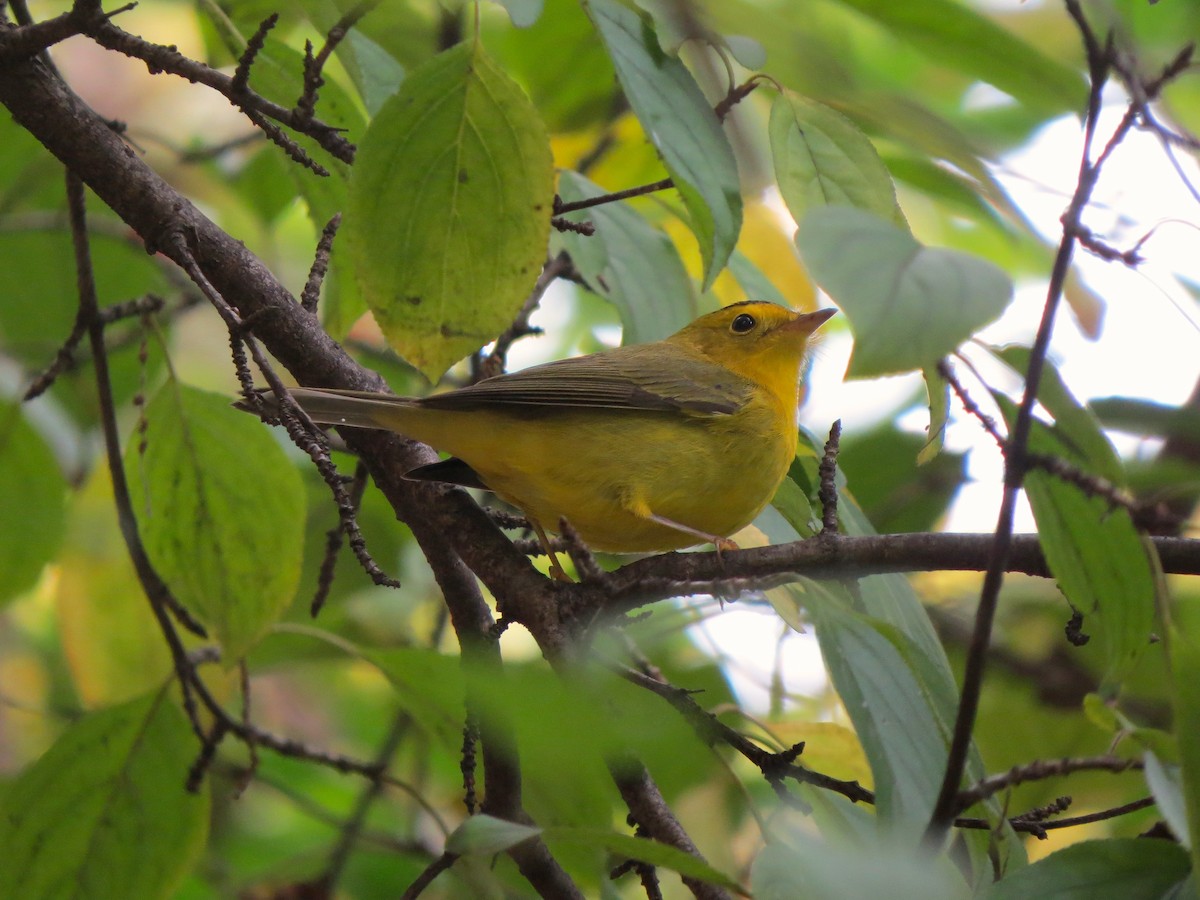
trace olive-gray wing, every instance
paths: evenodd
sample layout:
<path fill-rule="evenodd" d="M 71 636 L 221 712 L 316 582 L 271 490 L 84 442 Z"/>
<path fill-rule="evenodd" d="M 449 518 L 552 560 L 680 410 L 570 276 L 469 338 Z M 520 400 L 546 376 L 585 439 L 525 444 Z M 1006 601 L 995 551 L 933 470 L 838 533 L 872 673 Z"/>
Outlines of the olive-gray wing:
<path fill-rule="evenodd" d="M 725 415 L 735 413 L 745 405 L 753 390 L 753 383 L 714 363 L 666 350 L 660 344 L 627 347 L 581 357 L 553 362 L 489 379 L 468 387 L 423 398 L 419 404 L 432 409 L 463 410 L 500 406 L 536 408 L 561 407 L 678 411 L 701 415 Z"/>

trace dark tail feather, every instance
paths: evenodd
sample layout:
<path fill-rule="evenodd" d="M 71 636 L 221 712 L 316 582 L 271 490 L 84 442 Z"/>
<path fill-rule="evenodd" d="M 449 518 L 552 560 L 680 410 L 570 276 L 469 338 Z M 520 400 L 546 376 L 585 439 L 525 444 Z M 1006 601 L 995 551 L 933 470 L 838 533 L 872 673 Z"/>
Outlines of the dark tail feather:
<path fill-rule="evenodd" d="M 455 456 L 439 462 L 418 467 L 409 471 L 404 475 L 407 479 L 439 482 L 453 484 L 465 487 L 490 490 L 475 470 L 462 460 Z"/>

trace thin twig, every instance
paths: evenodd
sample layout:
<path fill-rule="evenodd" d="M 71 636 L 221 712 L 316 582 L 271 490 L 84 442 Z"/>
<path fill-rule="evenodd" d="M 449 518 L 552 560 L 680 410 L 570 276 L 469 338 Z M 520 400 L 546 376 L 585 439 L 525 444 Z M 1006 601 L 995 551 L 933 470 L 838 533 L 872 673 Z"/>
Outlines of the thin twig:
<path fill-rule="evenodd" d="M 401 743 L 409 732 L 412 724 L 411 718 L 407 712 L 401 711 L 395 715 L 374 759 L 380 777 L 371 780 L 357 798 L 354 808 L 342 824 L 338 841 L 330 855 L 326 868 L 317 881 L 332 897 L 333 890 L 361 836 L 366 823 L 367 815 L 381 793 L 385 782 L 382 776 Z"/>
<path fill-rule="evenodd" d="M 382 0 L 363 0 L 348 11 L 332 26 L 320 51 L 313 55 L 311 43 L 306 41 L 303 91 L 295 106 L 298 121 L 303 122 L 311 121 L 315 112 L 318 91 L 324 84 L 322 72 L 328 58 L 354 25 L 377 6 Z"/>
<path fill-rule="evenodd" d="M 819 467 L 819 483 L 818 498 L 822 505 L 822 535 L 835 535 L 839 532 L 838 517 L 838 494 L 836 482 L 837 464 L 841 431 L 841 420 L 836 420 L 831 427 L 829 437 L 825 445 L 823 455 Z"/>
<path fill-rule="evenodd" d="M 959 793 L 959 810 L 964 810 L 978 802 L 999 792 L 1027 782 L 1068 775 L 1075 772 L 1100 770 L 1117 773 L 1145 768 L 1139 759 L 1108 756 L 1090 757 L 1065 758 L 1057 760 L 1040 760 L 1014 767 L 1006 772 L 985 778 Z"/>
<path fill-rule="evenodd" d="M 656 182 L 569 203 L 562 202 L 560 198 L 556 197 L 553 207 L 553 214 L 557 216 L 576 211 L 648 194 L 674 187 L 673 179 L 666 178 Z"/>
<path fill-rule="evenodd" d="M 337 213 L 327 223 L 322 231 L 306 283 L 301 295 L 301 304 L 306 311 L 316 314 L 321 288 L 329 266 L 333 242 L 341 222 L 341 213 Z"/>

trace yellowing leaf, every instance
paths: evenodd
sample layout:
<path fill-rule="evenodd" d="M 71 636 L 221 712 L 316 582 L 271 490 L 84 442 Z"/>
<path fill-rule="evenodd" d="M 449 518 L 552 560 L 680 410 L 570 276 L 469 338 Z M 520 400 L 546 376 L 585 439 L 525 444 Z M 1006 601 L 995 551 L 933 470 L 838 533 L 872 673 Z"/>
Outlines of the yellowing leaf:
<path fill-rule="evenodd" d="M 142 539 L 149 557 L 179 600 L 212 629 L 222 646 L 227 664 L 240 659 L 285 610 L 297 589 L 304 540 L 305 494 L 298 472 L 266 428 L 251 417 L 233 410 L 225 397 L 169 382 L 146 407 L 146 452 L 131 447 L 124 460 Z"/>
<path fill-rule="evenodd" d="M 56 599 L 62 645 L 76 691 L 87 709 L 130 700 L 165 682 L 172 670 L 170 654 L 130 560 L 113 507 L 111 481 L 106 467 L 96 467 L 84 488 L 75 494 L 68 509 L 67 537 L 61 557 Z"/>
<path fill-rule="evenodd" d="M 392 348 L 434 381 L 452 364 L 499 335 L 516 315 L 538 275 L 546 254 L 553 183 L 552 159 L 544 127 L 525 94 L 474 41 L 458 45 L 411 72 L 396 95 L 384 105 L 364 136 L 351 180 L 346 237 L 366 300 Z"/>

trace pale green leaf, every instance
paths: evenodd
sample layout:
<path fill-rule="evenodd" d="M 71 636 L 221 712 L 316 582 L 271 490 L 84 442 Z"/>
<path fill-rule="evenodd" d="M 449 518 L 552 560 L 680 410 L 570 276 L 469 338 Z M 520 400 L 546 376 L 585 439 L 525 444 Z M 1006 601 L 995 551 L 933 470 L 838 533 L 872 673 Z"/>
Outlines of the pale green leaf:
<path fill-rule="evenodd" d="M 889 846 L 872 834 L 869 846 L 825 841 L 809 834 L 797 833 L 787 841 L 775 840 L 767 844 L 755 859 L 750 871 L 754 900 L 793 900 L 797 898 L 857 898 L 886 897 L 890 900 L 917 900 L 966 898 L 972 895 L 960 875 L 943 859 L 934 860 L 916 852 L 909 846 Z"/>
<path fill-rule="evenodd" d="M 700 859 L 674 847 L 655 841 L 601 829 L 565 827 L 550 827 L 543 830 L 544 839 L 553 846 L 575 844 L 604 847 L 617 857 L 642 861 L 654 866 L 672 870 L 683 876 L 723 887 L 741 894 L 746 893 L 735 880 Z"/>
<path fill-rule="evenodd" d="M 377 114 L 387 100 L 397 91 L 405 76 L 405 69 L 391 54 L 356 28 L 348 33 L 342 46 L 348 46 L 353 52 L 357 64 L 352 71 L 356 71 L 356 79 L 364 105 L 371 116 Z"/>
<path fill-rule="evenodd" d="M 468 855 L 491 856 L 502 852 L 519 843 L 540 833 L 542 829 L 500 819 L 486 814 L 477 814 L 468 818 L 447 837 L 445 848 L 446 852 L 462 856 Z"/>
<path fill-rule="evenodd" d="M 238 661 L 288 607 L 298 586 L 304 539 L 305 497 L 299 474 L 270 432 L 253 418 L 231 408 L 227 397 L 204 392 L 169 381 L 145 408 L 144 453 L 135 441 L 126 452 L 125 464 L 142 540 L 152 563 L 180 601 L 213 630 L 229 664 Z"/>
<path fill-rule="evenodd" d="M 949 415 L 949 401 L 950 385 L 938 372 L 936 367 L 927 367 L 923 373 L 928 395 L 928 404 L 930 412 L 930 423 L 928 427 L 926 443 L 918 453 L 917 462 L 922 465 L 928 463 L 940 453 L 944 444 L 945 432 Z"/>
<path fill-rule="evenodd" d="M 987 900 L 1027 900 L 1035 897 L 1059 900 L 1160 900 L 1171 887 L 1187 876 L 1189 868 L 1188 855 L 1181 847 L 1168 841 L 1140 839 L 1112 839 L 1086 841 L 1066 847 L 992 885 L 982 896 Z"/>
<path fill-rule="evenodd" d="M 1181 767 L 1176 764 L 1162 762 L 1154 752 L 1147 752 L 1144 757 L 1144 775 L 1155 801 L 1158 810 L 1174 835 L 1185 848 L 1192 847 L 1191 830 L 1188 819 L 1187 801 L 1183 784 Z"/>
<path fill-rule="evenodd" d="M 586 8 L 608 50 L 625 95 L 651 141 L 658 150 L 688 210 L 704 264 L 704 290 L 708 290 L 736 245 L 742 221 L 742 203 L 736 164 L 732 150 L 711 107 L 689 71 L 678 58 L 663 53 L 641 14 L 617 0 L 584 0 Z"/>
<path fill-rule="evenodd" d="M 903 224 L 891 176 L 869 139 L 855 124 L 828 106 L 785 90 L 773 102 L 769 126 L 770 145 L 779 190 L 794 219 L 799 223 L 812 208 L 833 205 L 852 206 L 872 212 L 883 219 Z"/>
<path fill-rule="evenodd" d="M 207 788 L 189 793 L 184 787 L 199 746 L 182 712 L 169 700 L 164 690 L 154 695 L 88 715 L 71 726 L 40 759 L 18 777 L 5 793 L 0 810 L 0 839 L 6 860 L 0 867 L 0 900 L 60 897 L 101 900 L 117 897 L 168 898 L 202 852 L 210 814 Z"/>
<path fill-rule="evenodd" d="M 46 563 L 54 558 L 62 539 L 65 521 L 64 505 L 66 485 L 53 454 L 39 435 L 26 421 L 18 404 L 0 402 L 0 533 L 7 536 L 0 544 L 0 606 L 33 586 Z"/>
<path fill-rule="evenodd" d="M 1075 111 L 1081 108 L 1086 96 L 1086 87 L 1080 73 L 1074 68 L 1045 55 L 968 5 L 950 0 L 922 0 L 918 3 L 898 3 L 893 0 L 839 0 L 844 4 L 876 20 L 893 37 L 909 41 L 930 57 L 1007 92 L 1022 103 L 1048 113 Z"/>
<path fill-rule="evenodd" d="M 767 54 L 765 49 L 759 41 L 746 35 L 731 35 L 724 35 L 724 43 L 739 64 L 748 69 L 755 70 L 763 68 L 767 62 Z"/>
<path fill-rule="evenodd" d="M 751 259 L 739 250 L 735 250 L 730 257 L 728 267 L 747 298 L 772 302 L 788 308 L 794 305 Z"/>
<path fill-rule="evenodd" d="M 527 28 L 534 24 L 541 15 L 545 0 L 496 0 L 506 9 L 513 25 L 519 28 Z"/>
<path fill-rule="evenodd" d="M 1139 534 L 1125 509 L 1115 509 L 1101 496 L 1090 496 L 1080 487 L 1046 471 L 1034 469 L 1026 475 L 1025 488 L 1037 525 L 1043 552 L 1061 590 L 1074 607 L 1084 614 L 1083 632 L 1099 636 L 1107 666 L 1105 681 L 1110 687 L 1128 676 L 1149 644 L 1154 627 L 1157 584 L 1149 554 L 1154 551 Z M 1029 440 L 1030 451 L 1058 457 L 1077 467 L 1082 461 L 1061 438 L 1036 421 Z"/>
<path fill-rule="evenodd" d="M 583 210 L 565 217 L 577 221 L 590 221 L 596 231 L 591 237 L 569 232 L 556 233 L 551 246 L 564 248 L 590 288 L 613 304 L 620 313 L 624 344 L 643 343 L 663 339 L 691 322 L 698 314 L 695 289 L 674 244 L 665 232 L 652 226 L 632 208 L 622 203 L 614 203 Z M 571 202 L 600 195 L 605 192 L 577 173 L 563 171 L 558 190 L 564 201 Z"/>
<path fill-rule="evenodd" d="M 862 210 L 844 207 L 822 207 L 806 215 L 797 234 L 797 244 L 812 276 L 844 310 L 856 339 L 847 374 L 851 377 L 872 377 L 930 366 L 1001 314 L 1012 297 L 1012 285 L 1007 275 L 990 263 L 957 251 L 922 247 L 909 233 Z"/>
<path fill-rule="evenodd" d="M 546 254 L 554 171 L 545 129 L 525 94 L 475 41 L 456 46 L 410 72 L 397 93 L 376 116 L 362 142 L 352 176 L 345 234 L 366 299 L 391 347 L 433 381 L 453 363 L 498 336 L 514 318 L 537 277 Z"/>
<path fill-rule="evenodd" d="M 1058 438 L 1068 444 L 1076 460 L 1082 462 L 1089 471 L 1117 486 L 1124 485 L 1124 471 L 1119 457 L 1111 442 L 1104 433 L 1094 412 L 1079 402 L 1070 391 L 1057 368 L 1050 360 L 1044 360 L 1038 391 L 1038 402 L 1050 412 L 1055 421 L 1055 433 Z M 1001 358 L 1024 376 L 1028 370 L 1031 350 L 1027 347 L 1010 345 L 998 352 Z"/>
<path fill-rule="evenodd" d="M 1190 847 L 1194 873 L 1200 870 L 1200 613 L 1194 603 L 1176 603 L 1171 610 L 1172 619 L 1168 629 L 1168 647 L 1171 672 L 1171 686 L 1174 727 L 1178 742 L 1183 804 L 1191 838 Z"/>
<path fill-rule="evenodd" d="M 465 714 L 465 686 L 461 662 L 458 658 L 444 655 L 433 650 L 413 648 L 393 648 L 365 652 L 365 658 L 380 669 L 396 689 L 397 702 L 412 718 L 418 727 L 449 751 L 454 751 L 461 747 L 463 721 Z"/>
<path fill-rule="evenodd" d="M 920 653 L 895 627 L 850 611 L 844 593 L 829 583 L 819 583 L 806 592 L 807 603 L 826 663 L 839 695 L 851 718 L 872 768 L 879 816 L 887 821 L 904 823 L 911 828 L 923 826 L 931 813 L 945 766 L 947 740 L 922 685 L 918 682 L 912 665 Z"/>

